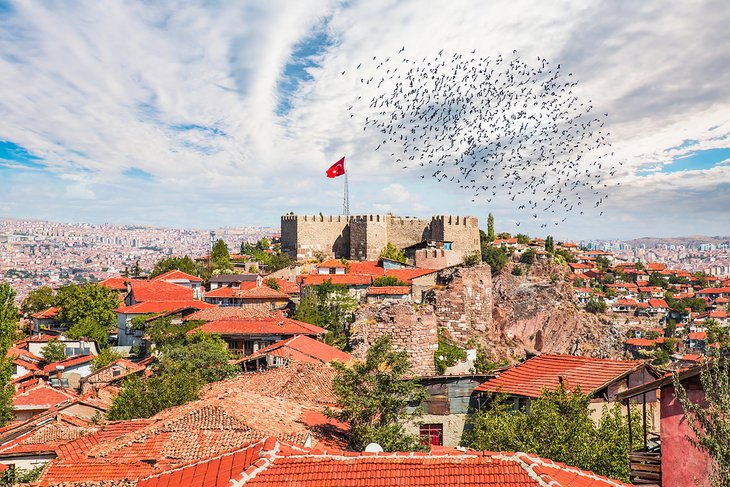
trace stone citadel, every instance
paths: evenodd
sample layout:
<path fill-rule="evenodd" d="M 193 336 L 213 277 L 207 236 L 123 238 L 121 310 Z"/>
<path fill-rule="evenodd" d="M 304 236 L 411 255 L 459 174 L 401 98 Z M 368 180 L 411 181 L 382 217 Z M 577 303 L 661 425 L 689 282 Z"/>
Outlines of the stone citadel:
<path fill-rule="evenodd" d="M 443 242 L 454 254 L 462 256 L 480 249 L 478 218 L 471 216 L 438 215 L 427 219 L 394 216 L 390 214 L 379 214 L 375 215 L 355 215 L 348 217 L 341 215 L 285 215 L 281 217 L 281 237 L 282 249 L 298 259 L 311 259 L 320 254 L 330 257 L 363 260 L 377 259 L 384 247 L 390 243 L 401 249 L 424 242 Z"/>

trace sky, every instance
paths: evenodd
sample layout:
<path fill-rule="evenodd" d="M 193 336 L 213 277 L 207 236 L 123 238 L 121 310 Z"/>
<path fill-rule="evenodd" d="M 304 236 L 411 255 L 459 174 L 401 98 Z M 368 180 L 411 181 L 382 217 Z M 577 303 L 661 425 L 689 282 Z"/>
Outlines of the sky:
<path fill-rule="evenodd" d="M 550 231 L 558 238 L 629 238 L 643 236 L 730 235 L 730 4 L 726 1 L 577 2 L 489 1 L 432 2 L 396 0 L 332 1 L 80 1 L 0 0 L 0 217 L 202 228 L 254 225 L 277 226 L 282 213 L 339 214 L 342 208 L 343 178 L 326 179 L 325 170 L 345 154 L 352 214 L 391 213 L 407 216 L 442 214 L 475 215 L 485 225 L 487 212 L 495 214 L 497 230 L 543 235 L 539 221 L 527 221 L 505 194 L 488 202 L 472 199 L 472 194 L 403 169 L 384 151 L 375 151 L 374 135 L 363 131 L 363 115 L 347 110 L 357 96 L 368 99 L 377 94 L 373 85 L 363 86 L 358 78 L 374 69 L 372 58 L 385 59 L 403 49 L 413 57 L 432 58 L 439 50 L 493 57 L 518 51 L 523 59 L 547 58 L 579 79 L 579 95 L 608 115 L 607 126 L 615 155 L 624 165 L 611 179 L 602 213 L 574 217 Z"/>

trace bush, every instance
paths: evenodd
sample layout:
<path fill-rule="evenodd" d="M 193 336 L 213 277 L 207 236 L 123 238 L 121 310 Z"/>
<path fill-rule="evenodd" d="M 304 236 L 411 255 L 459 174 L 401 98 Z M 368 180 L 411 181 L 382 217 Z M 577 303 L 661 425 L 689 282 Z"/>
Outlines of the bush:
<path fill-rule="evenodd" d="M 535 260 L 536 256 L 535 251 L 529 248 L 525 250 L 521 254 L 520 258 L 520 262 L 521 262 L 529 266 L 533 264 Z"/>
<path fill-rule="evenodd" d="M 381 252 L 379 258 L 382 259 L 388 259 L 404 263 L 406 262 L 405 252 L 392 244 L 388 242 L 385 248 Z"/>
<path fill-rule="evenodd" d="M 522 268 L 518 265 L 517 265 L 512 269 L 511 274 L 515 276 L 521 276 L 523 273 Z"/>
<path fill-rule="evenodd" d="M 373 286 L 377 287 L 394 286 L 407 286 L 407 284 L 399 279 L 395 276 L 380 276 L 375 278 L 373 282 Z"/>
<path fill-rule="evenodd" d="M 46 363 L 52 363 L 60 361 L 66 358 L 65 350 L 65 346 L 62 342 L 57 339 L 50 339 L 47 343 L 42 352 L 43 358 Z"/>
<path fill-rule="evenodd" d="M 438 335 L 438 347 L 434 354 L 434 362 L 437 374 L 442 375 L 444 374 L 447 368 L 453 366 L 466 359 L 466 351 L 452 343 L 450 338 L 445 330 L 439 330 Z"/>
<path fill-rule="evenodd" d="M 587 312 L 595 314 L 604 313 L 607 309 L 607 304 L 603 300 L 599 300 L 591 298 L 586 304 L 585 308 Z"/>
<path fill-rule="evenodd" d="M 480 252 L 476 251 L 463 256 L 463 264 L 467 267 L 473 267 L 477 265 L 481 262 L 481 257 Z"/>
<path fill-rule="evenodd" d="M 502 248 L 494 246 L 487 246 L 483 249 L 482 260 L 489 265 L 493 274 L 499 274 L 508 262 L 508 256 Z"/>

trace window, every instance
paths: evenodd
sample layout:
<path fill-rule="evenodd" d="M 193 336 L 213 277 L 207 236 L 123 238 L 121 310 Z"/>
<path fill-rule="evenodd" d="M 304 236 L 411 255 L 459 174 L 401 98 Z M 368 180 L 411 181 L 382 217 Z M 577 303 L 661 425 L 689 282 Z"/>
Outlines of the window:
<path fill-rule="evenodd" d="M 420 435 L 421 443 L 425 446 L 443 446 L 443 424 L 424 424 L 420 426 Z"/>

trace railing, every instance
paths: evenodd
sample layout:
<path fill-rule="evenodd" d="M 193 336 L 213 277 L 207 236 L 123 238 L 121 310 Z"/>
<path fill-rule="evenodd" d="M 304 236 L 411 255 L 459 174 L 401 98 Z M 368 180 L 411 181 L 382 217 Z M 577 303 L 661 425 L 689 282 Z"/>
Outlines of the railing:
<path fill-rule="evenodd" d="M 630 468 L 630 480 L 634 485 L 653 486 L 661 487 L 661 450 L 653 449 L 649 451 L 634 451 L 629 454 Z"/>

